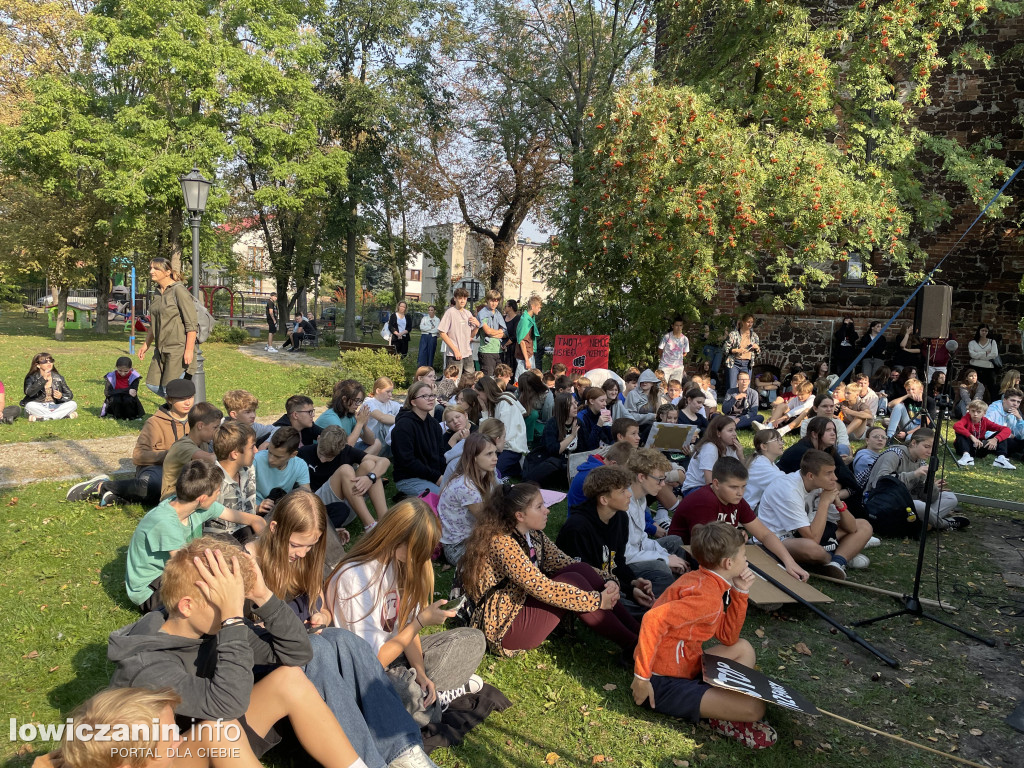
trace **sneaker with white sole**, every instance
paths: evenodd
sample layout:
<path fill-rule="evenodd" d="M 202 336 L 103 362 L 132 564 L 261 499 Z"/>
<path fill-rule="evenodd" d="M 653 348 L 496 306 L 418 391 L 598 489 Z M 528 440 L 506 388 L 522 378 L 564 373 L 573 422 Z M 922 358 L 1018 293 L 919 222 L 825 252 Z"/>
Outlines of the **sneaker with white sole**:
<path fill-rule="evenodd" d="M 881 540 L 875 536 L 871 536 L 863 548 L 871 548 L 875 547 L 880 546 Z"/>
<path fill-rule="evenodd" d="M 870 564 L 870 559 L 863 554 L 858 554 L 850 559 L 847 564 L 847 568 L 858 569 L 866 569 Z"/>
<path fill-rule="evenodd" d="M 751 749 L 765 749 L 775 744 L 777 740 L 777 733 L 772 727 L 763 721 L 753 722 L 739 722 L 714 719 L 710 719 L 706 722 L 712 731 L 732 739 Z"/>
<path fill-rule="evenodd" d="M 110 477 L 105 474 L 101 474 L 90 479 L 79 483 L 71 487 L 67 493 L 66 498 L 67 501 L 82 501 L 98 495 L 100 486 L 103 482 L 110 482 Z"/>
<path fill-rule="evenodd" d="M 276 353 L 280 351 L 278 349 L 271 346 L 270 346 L 266 348 L 266 351 L 270 353 Z"/>
<path fill-rule="evenodd" d="M 114 493 L 110 491 L 104 491 L 101 496 L 100 501 L 100 506 L 110 506 L 116 503 L 116 497 Z"/>
<path fill-rule="evenodd" d="M 942 530 L 961 530 L 970 526 L 970 519 L 963 516 L 954 516 L 945 519 L 946 525 Z"/>
<path fill-rule="evenodd" d="M 751 422 L 750 427 L 755 432 L 759 431 L 762 429 L 766 428 L 764 424 L 755 420 L 755 421 Z"/>
<path fill-rule="evenodd" d="M 466 684 L 457 688 L 437 692 L 437 699 L 441 707 L 442 712 L 447 710 L 452 702 L 464 695 L 469 694 L 476 693 L 482 690 L 483 684 L 482 678 L 477 675 L 471 675 Z"/>
<path fill-rule="evenodd" d="M 970 466 L 974 466 L 975 462 L 973 457 L 971 456 L 969 452 L 964 452 L 962 456 L 957 460 L 957 464 L 962 467 Z"/>
<path fill-rule="evenodd" d="M 414 745 L 399 755 L 388 764 L 388 768 L 439 768 L 430 758 L 420 745 Z"/>
<path fill-rule="evenodd" d="M 821 566 L 821 572 L 825 575 L 840 580 L 845 580 L 847 575 L 845 567 L 836 561 L 832 561 Z"/>
<path fill-rule="evenodd" d="M 780 436 L 787 434 L 791 431 L 792 427 L 787 424 L 777 429 Z"/>
<path fill-rule="evenodd" d="M 1016 470 L 1017 467 L 1010 462 L 1006 457 L 1000 455 L 994 460 L 993 466 L 1009 470 Z"/>

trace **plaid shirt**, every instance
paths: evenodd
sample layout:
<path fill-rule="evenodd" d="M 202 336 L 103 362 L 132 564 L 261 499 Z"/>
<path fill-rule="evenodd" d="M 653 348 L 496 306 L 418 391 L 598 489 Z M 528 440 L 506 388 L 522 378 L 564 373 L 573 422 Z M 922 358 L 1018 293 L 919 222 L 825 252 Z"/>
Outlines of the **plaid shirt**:
<path fill-rule="evenodd" d="M 239 468 L 239 481 L 235 482 L 225 470 L 218 501 L 226 508 L 240 511 L 251 514 L 258 514 L 257 510 L 258 506 L 254 468 Z M 245 525 L 219 519 L 209 520 L 204 526 L 204 533 L 210 533 L 214 534 L 227 533 L 232 534 Z M 218 461 L 217 466 L 223 468 Z"/>

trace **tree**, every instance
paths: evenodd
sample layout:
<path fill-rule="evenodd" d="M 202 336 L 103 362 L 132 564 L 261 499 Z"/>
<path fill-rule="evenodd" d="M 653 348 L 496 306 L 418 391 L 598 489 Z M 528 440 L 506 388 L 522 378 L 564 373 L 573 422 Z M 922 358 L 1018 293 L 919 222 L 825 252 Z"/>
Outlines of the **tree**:
<path fill-rule="evenodd" d="M 937 175 L 962 183 L 976 202 L 989 198 L 1007 168 L 992 156 L 993 140 L 969 148 L 924 132 L 914 123 L 915 110 L 928 103 L 928 88 L 937 70 L 950 62 L 987 65 L 986 53 L 970 42 L 968 26 L 979 24 L 985 5 L 893 1 L 817 14 L 796 3 L 753 4 L 740 1 L 714 4 L 681 1 L 666 9 L 658 77 L 640 75 L 616 93 L 614 110 L 608 118 L 594 116 L 592 128 L 600 137 L 567 202 L 563 221 L 581 213 L 586 226 L 563 228 L 546 275 L 556 295 L 552 309 L 564 327 L 611 333 L 619 364 L 650 357 L 667 315 L 681 311 L 696 317 L 715 294 L 720 281 L 746 283 L 768 278 L 781 288 L 770 303 L 775 308 L 802 305 L 804 287 L 828 282 L 831 263 L 862 254 L 869 281 L 874 279 L 869 256 L 879 257 L 912 279 L 919 274 L 922 254 L 916 239 L 948 217 L 948 205 L 937 195 L 926 191 Z M 937 54 L 951 32 L 969 40 L 945 59 Z M 1005 200 L 989 212 L 996 216 Z"/>

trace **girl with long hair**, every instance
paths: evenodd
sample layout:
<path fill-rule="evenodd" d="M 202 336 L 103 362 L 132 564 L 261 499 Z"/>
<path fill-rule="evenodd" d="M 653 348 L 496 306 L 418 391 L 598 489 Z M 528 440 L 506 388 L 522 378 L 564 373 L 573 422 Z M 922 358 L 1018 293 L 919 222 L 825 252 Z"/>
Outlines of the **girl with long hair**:
<path fill-rule="evenodd" d="M 825 393 L 819 395 L 814 398 L 812 410 L 809 415 L 818 416 L 828 418 L 833 422 L 837 437 L 837 450 L 847 463 L 852 459 L 852 452 L 848 432 L 842 420 L 835 416 L 836 402 L 832 394 Z M 806 435 L 810 422 L 806 420 L 801 425 L 801 437 Z"/>
<path fill-rule="evenodd" d="M 33 357 L 23 384 L 24 397 L 20 403 L 25 410 L 30 422 L 41 420 L 74 419 L 78 417 L 77 404 L 73 399 L 73 393 L 65 379 L 55 367 L 55 360 L 49 352 L 40 352 Z"/>
<path fill-rule="evenodd" d="M 525 419 L 526 410 L 511 392 L 502 392 L 491 377 L 484 376 L 476 383 L 476 388 L 483 397 L 486 411 L 489 417 L 499 419 L 505 425 L 506 435 L 506 443 L 505 448 L 498 457 L 498 470 L 505 476 L 518 476 L 522 474 L 521 463 L 529 449 Z"/>
<path fill-rule="evenodd" d="M 730 331 L 723 349 L 726 355 L 725 364 L 729 371 L 729 389 L 736 388 L 736 376 L 741 371 L 751 372 L 757 356 L 761 353 L 758 334 L 752 330 L 754 323 L 754 316 L 748 313 L 743 315 L 737 322 L 734 330 Z"/>
<path fill-rule="evenodd" d="M 442 524 L 441 543 L 448 562 L 456 566 L 464 554 L 466 542 L 476 522 L 483 515 L 484 503 L 499 483 L 495 472 L 498 454 L 494 440 L 477 432 L 468 437 L 453 477 L 443 486 L 437 509 Z"/>
<path fill-rule="evenodd" d="M 290 607 L 309 628 L 313 658 L 305 667 L 306 674 L 344 729 L 356 752 L 370 765 L 408 764 L 428 765 L 416 759 L 425 759 L 418 725 L 409 714 L 369 645 L 349 631 L 331 626 L 332 614 L 324 602 L 323 577 L 329 527 L 323 501 L 311 492 L 296 490 L 283 497 L 275 506 L 273 520 L 246 549 L 255 559 L 271 592 Z M 409 763 L 398 762 L 404 757 Z"/>
<path fill-rule="evenodd" d="M 986 391 L 984 385 L 980 381 L 977 372 L 972 368 L 965 368 L 962 381 L 958 384 L 958 397 L 955 409 L 956 415 L 961 418 L 967 413 L 967 408 L 970 402 L 974 400 L 986 400 Z"/>
<path fill-rule="evenodd" d="M 607 401 L 607 406 L 611 411 L 613 420 L 620 418 L 627 418 L 628 414 L 625 408 L 624 399 L 621 395 L 621 388 L 619 382 L 614 378 L 609 377 L 602 383 L 601 388 L 605 393 Z"/>
<path fill-rule="evenodd" d="M 545 425 L 541 440 L 527 456 L 524 462 L 523 477 L 528 481 L 542 483 L 550 476 L 567 470 L 569 454 L 578 449 L 580 424 L 577 418 L 577 405 L 572 394 L 567 392 L 555 396 L 551 417 Z"/>
<path fill-rule="evenodd" d="M 597 387 L 588 387 L 584 392 L 580 403 L 578 417 L 580 423 L 578 451 L 592 452 L 598 449 L 601 443 L 612 444 L 612 439 L 610 425 L 612 421 L 611 413 L 607 407 L 607 398 L 603 390 Z"/>
<path fill-rule="evenodd" d="M 466 413 L 472 426 L 479 425 L 484 416 L 481 396 L 479 392 L 471 386 L 467 386 L 458 390 L 455 397 L 456 404 L 462 405 L 466 409 Z"/>
<path fill-rule="evenodd" d="M 365 403 L 365 391 L 363 385 L 353 379 L 339 380 L 335 385 L 331 398 L 325 411 L 314 423 L 322 429 L 332 425 L 340 426 L 348 435 L 347 444 L 368 454 L 379 455 L 384 446 L 368 426 L 371 406 Z"/>
<path fill-rule="evenodd" d="M 441 427 L 432 416 L 436 400 L 433 385 L 423 381 L 412 384 L 407 393 L 406 400 L 396 418 L 392 434 L 393 476 L 397 489 L 410 496 L 417 496 L 426 491 L 440 493 L 439 484 L 445 468 L 444 460 L 445 444 Z"/>
<path fill-rule="evenodd" d="M 440 625 L 456 615 L 454 610 L 443 610 L 444 600 L 434 600 L 434 574 L 431 558 L 441 536 L 438 521 L 432 510 L 420 499 L 406 499 L 393 506 L 373 530 L 361 537 L 334 570 L 325 588 L 334 626 L 347 629 L 368 642 L 398 691 L 408 710 L 415 715 L 440 700 L 442 708 L 469 689 L 479 690 L 482 681 L 474 675 L 487 647 L 480 630 L 464 627 L 419 637 L 426 626 Z"/>
<path fill-rule="evenodd" d="M 138 359 L 143 361 L 148 350 L 155 346 L 154 355 L 147 374 L 146 385 L 157 394 L 163 395 L 167 383 L 182 377 L 191 378 L 195 371 L 194 366 L 195 349 L 199 327 L 197 311 L 192 297 L 181 281 L 181 274 L 172 269 L 170 261 L 162 257 L 150 259 L 150 277 L 156 288 L 156 292 L 150 304 L 151 323 L 144 342 L 138 350 Z"/>
<path fill-rule="evenodd" d="M 468 434 L 478 434 L 488 437 L 494 444 L 499 457 L 505 445 L 505 428 L 503 423 L 496 419 L 486 419 L 476 430 Z M 466 440 L 464 439 L 456 443 L 454 447 L 445 453 L 446 468 L 440 485 L 443 489 L 455 474 L 466 445 Z M 495 469 L 495 474 L 498 480 L 502 479 L 501 473 Z"/>
<path fill-rule="evenodd" d="M 1009 388 L 1020 389 L 1021 374 L 1019 370 L 1015 369 L 1009 369 L 1003 374 L 999 388 L 999 394 L 1002 395 Z"/>
<path fill-rule="evenodd" d="M 841 487 L 839 494 L 840 500 L 845 501 L 858 513 L 862 511 L 861 502 L 861 491 L 852 472 L 837 450 L 837 430 L 831 418 L 816 415 L 808 423 L 805 436 L 788 448 L 778 460 L 777 465 L 783 472 L 790 473 L 799 471 L 801 459 L 808 450 L 815 449 L 825 452 L 832 457 L 836 468 L 836 476 Z"/>
<path fill-rule="evenodd" d="M 401 405 L 393 399 L 394 383 L 389 377 L 381 376 L 374 381 L 371 397 L 363 403 L 369 410 L 368 428 L 382 445 L 380 455 L 389 456 L 389 451 L 391 431 L 395 424 L 397 415 L 401 409 Z"/>
<path fill-rule="evenodd" d="M 634 419 L 640 424 L 642 433 L 649 430 L 649 426 L 654 422 L 659 404 L 659 385 L 657 375 L 649 369 L 645 369 L 640 375 L 636 387 L 627 394 L 625 400 L 625 408 L 629 417 Z"/>
<path fill-rule="evenodd" d="M 624 661 L 631 662 L 640 626 L 619 601 L 619 584 L 605 580 L 592 566 L 576 562 L 557 547 L 543 532 L 549 514 L 538 485 L 527 482 L 512 486 L 498 486 L 470 537 L 462 561 L 463 588 L 476 605 L 470 623 L 482 630 L 492 651 L 507 656 L 539 646 L 559 623 L 566 612 L 576 613 L 584 623 L 622 648 Z"/>
<path fill-rule="evenodd" d="M 766 488 L 775 480 L 784 475 L 775 463 L 782 455 L 785 449 L 782 435 L 775 429 L 768 428 L 759 430 L 753 437 L 753 452 L 748 468 L 748 476 L 747 485 L 743 495 L 752 509 L 756 509 Z"/>
<path fill-rule="evenodd" d="M 996 363 L 1000 358 L 998 344 L 991 336 L 991 331 L 987 324 L 982 323 L 977 328 L 974 337 L 968 344 L 968 349 L 970 360 L 970 366 L 976 370 L 981 381 L 990 397 L 994 400 L 997 392 L 997 386 L 995 370 Z"/>
<path fill-rule="evenodd" d="M 443 436 L 448 449 L 454 448 L 459 443 L 467 438 L 476 429 L 476 425 L 471 425 L 464 405 L 457 404 L 445 407 L 443 412 L 442 421 L 444 425 Z"/>
<path fill-rule="evenodd" d="M 689 463 L 681 490 L 684 496 L 691 492 L 711 483 L 713 466 L 720 457 L 729 456 L 744 461 L 744 450 L 738 439 L 735 421 L 723 414 L 717 414 L 709 421 L 708 426 L 695 446 L 694 456 Z"/>

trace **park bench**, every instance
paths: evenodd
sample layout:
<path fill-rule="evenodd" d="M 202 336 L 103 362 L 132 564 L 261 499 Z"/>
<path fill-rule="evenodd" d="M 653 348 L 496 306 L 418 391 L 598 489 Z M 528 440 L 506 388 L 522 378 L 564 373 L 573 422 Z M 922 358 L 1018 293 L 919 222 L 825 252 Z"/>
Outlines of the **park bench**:
<path fill-rule="evenodd" d="M 36 305 L 23 304 L 24 317 L 28 318 L 33 317 L 37 317 L 41 313 L 42 309 Z"/>
<path fill-rule="evenodd" d="M 367 342 L 355 342 L 340 340 L 338 346 L 340 352 L 355 351 L 362 349 L 369 349 L 391 351 L 393 348 L 387 345 Z"/>

